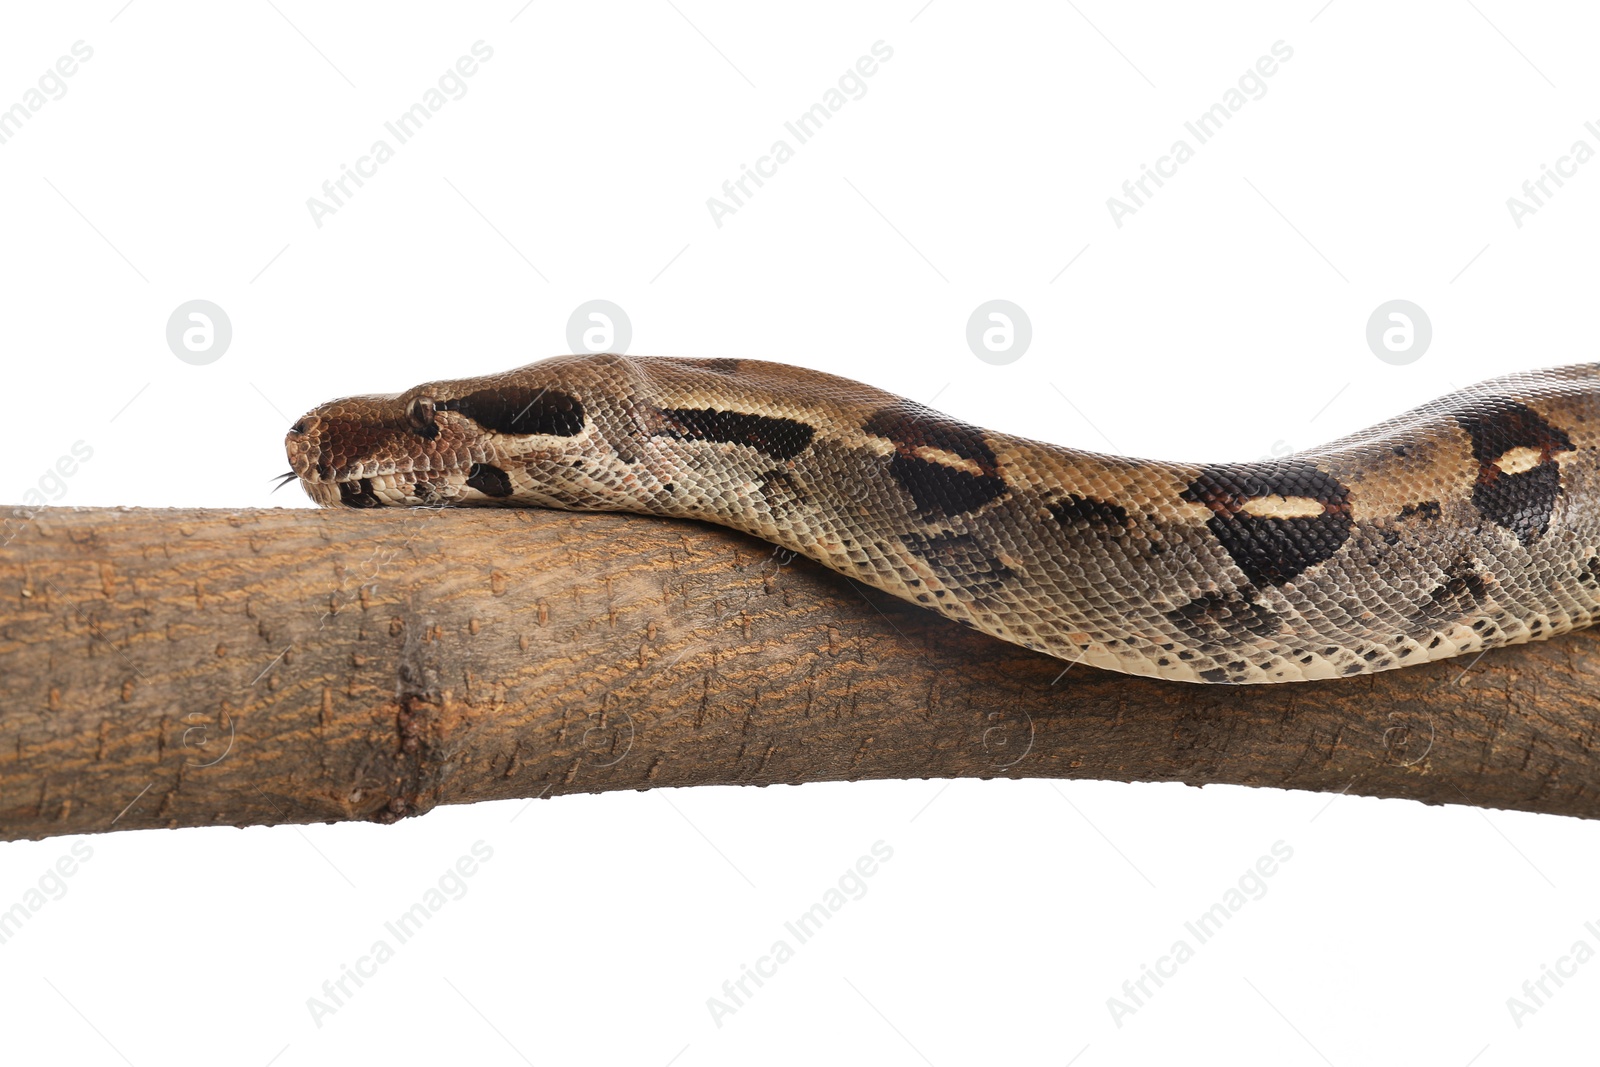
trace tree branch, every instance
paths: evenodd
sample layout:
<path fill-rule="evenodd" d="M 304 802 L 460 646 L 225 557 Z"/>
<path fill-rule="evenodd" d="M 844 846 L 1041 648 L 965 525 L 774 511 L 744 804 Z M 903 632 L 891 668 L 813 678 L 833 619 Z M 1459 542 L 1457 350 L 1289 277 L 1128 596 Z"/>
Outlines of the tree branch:
<path fill-rule="evenodd" d="M 447 803 L 697 784 L 764 784 L 889 778 L 1038 777 L 1237 784 L 1352 793 L 1593 817 L 1600 814 L 1600 770 L 1591 754 L 1600 685 L 1600 631 L 1352 680 L 1235 688 L 1148 681 L 1077 667 L 982 636 L 739 534 L 686 522 L 540 511 L 149 510 L 49 509 L 0 522 L 0 840 L 134 828 L 398 819 Z"/>

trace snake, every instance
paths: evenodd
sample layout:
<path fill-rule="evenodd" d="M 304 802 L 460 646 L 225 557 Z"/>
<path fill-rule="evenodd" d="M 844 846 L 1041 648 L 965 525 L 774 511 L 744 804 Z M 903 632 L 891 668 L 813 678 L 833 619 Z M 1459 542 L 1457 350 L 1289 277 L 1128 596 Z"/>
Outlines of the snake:
<path fill-rule="evenodd" d="M 892 393 L 817 370 L 751 359 L 648 357 L 604 353 L 558 356 L 500 374 L 421 384 L 402 393 L 341 398 L 312 409 L 286 435 L 291 473 L 314 503 L 328 507 L 528 506 L 710 521 L 765 540 L 848 577 L 994 637 L 1067 661 L 1132 675 L 1203 684 L 1282 683 L 1353 677 L 1550 637 L 1593 624 L 1600 602 L 1600 363 L 1518 373 L 1473 385 L 1328 445 L 1256 462 L 1184 464 L 1083 451 L 982 429 Z"/>

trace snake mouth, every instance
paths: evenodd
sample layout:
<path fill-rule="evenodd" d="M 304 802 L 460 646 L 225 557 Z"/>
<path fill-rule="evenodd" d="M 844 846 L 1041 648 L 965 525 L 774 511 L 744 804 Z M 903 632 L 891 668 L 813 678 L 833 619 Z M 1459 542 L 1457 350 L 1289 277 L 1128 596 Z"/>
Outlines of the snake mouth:
<path fill-rule="evenodd" d="M 299 478 L 301 486 L 314 503 L 322 507 L 345 507 L 359 509 L 386 507 L 439 507 L 462 503 L 460 479 L 444 471 L 431 474 L 403 473 L 363 475 L 358 470 L 345 477 L 324 478 L 316 476 L 294 475 Z"/>
<path fill-rule="evenodd" d="M 442 475 L 433 477 L 410 470 L 410 464 L 367 460 L 337 467 L 314 453 L 309 454 L 291 444 L 289 459 L 292 470 L 279 479 L 280 486 L 296 479 L 314 503 L 323 507 L 340 506 L 365 508 L 419 503 L 412 497 L 424 495 L 417 491 L 426 487 L 420 479 L 437 481 Z"/>
<path fill-rule="evenodd" d="M 341 503 L 347 507 L 360 508 L 380 507 L 382 503 L 373 492 L 372 479 L 362 478 L 354 481 L 342 481 L 337 483 Z"/>
<path fill-rule="evenodd" d="M 366 509 L 381 507 L 431 507 L 498 502 L 511 495 L 512 485 L 492 440 L 469 418 L 452 409 L 440 420 L 429 407 L 425 424 L 383 409 L 396 398 L 386 396 L 339 401 L 308 414 L 293 426 L 284 440 L 289 464 L 307 496 L 318 506 Z M 377 409 L 370 412 L 344 410 L 359 402 Z"/>

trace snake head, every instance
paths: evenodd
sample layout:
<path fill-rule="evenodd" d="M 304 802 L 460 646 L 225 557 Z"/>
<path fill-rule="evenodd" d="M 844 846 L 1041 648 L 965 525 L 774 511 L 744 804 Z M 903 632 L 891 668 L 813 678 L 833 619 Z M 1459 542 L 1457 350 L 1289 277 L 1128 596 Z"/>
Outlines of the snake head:
<path fill-rule="evenodd" d="M 561 373 L 562 358 L 501 375 L 424 384 L 402 393 L 348 397 L 320 405 L 295 423 L 285 439 L 290 466 L 308 495 L 319 505 L 356 507 L 470 505 L 547 502 L 530 486 L 529 475 L 578 466 L 594 445 L 585 407 Z"/>

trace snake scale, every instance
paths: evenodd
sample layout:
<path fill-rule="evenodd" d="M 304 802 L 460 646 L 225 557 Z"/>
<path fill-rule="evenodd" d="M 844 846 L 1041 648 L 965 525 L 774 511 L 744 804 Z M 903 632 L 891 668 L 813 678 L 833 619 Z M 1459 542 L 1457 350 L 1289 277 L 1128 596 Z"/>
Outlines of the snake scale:
<path fill-rule="evenodd" d="M 341 399 L 317 407 L 291 429 L 286 442 L 292 473 L 320 506 L 523 505 L 701 519 L 741 530 L 993 636 L 1073 662 L 1129 673 L 1198 683 L 1274 683 L 1359 675 L 1551 636 L 1589 625 L 1600 611 L 1600 363 L 1512 375 L 1470 387 L 1332 444 L 1266 462 L 1201 465 L 1148 461 L 1068 449 L 974 427 L 887 392 L 822 372 L 752 360 L 631 357 L 605 354 L 557 357 L 502 374 L 426 384 L 398 394 Z"/>

